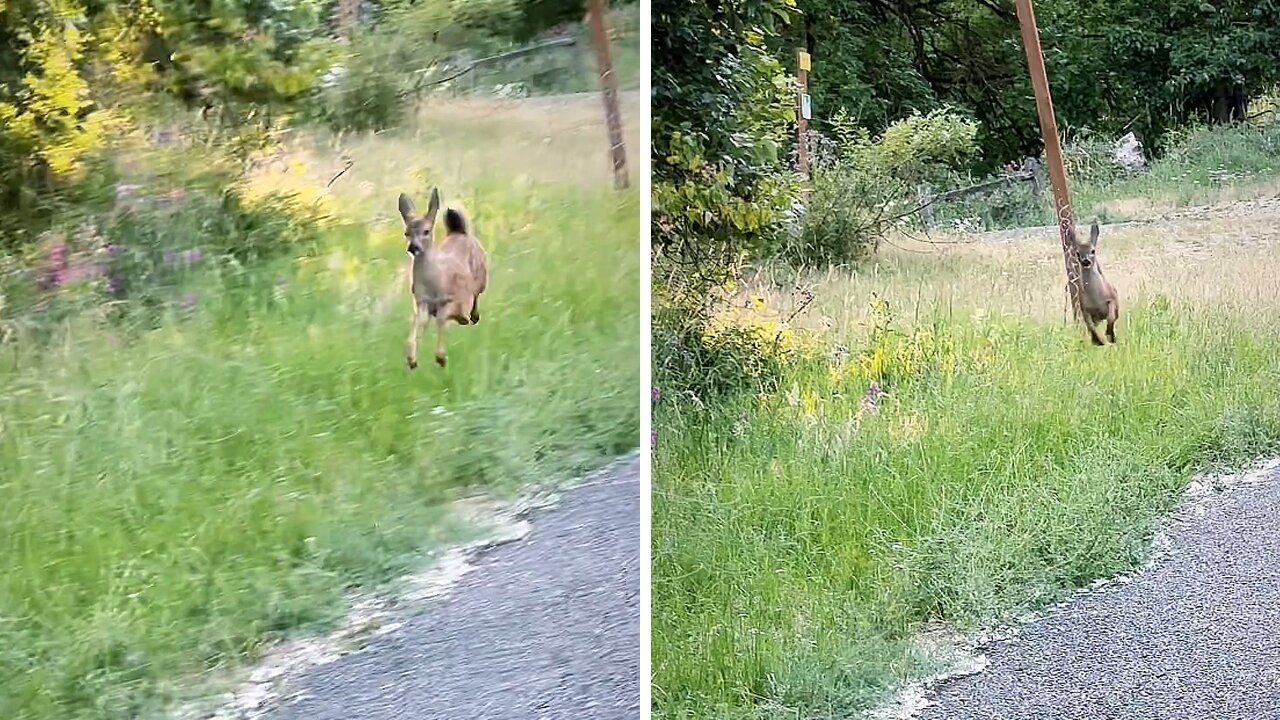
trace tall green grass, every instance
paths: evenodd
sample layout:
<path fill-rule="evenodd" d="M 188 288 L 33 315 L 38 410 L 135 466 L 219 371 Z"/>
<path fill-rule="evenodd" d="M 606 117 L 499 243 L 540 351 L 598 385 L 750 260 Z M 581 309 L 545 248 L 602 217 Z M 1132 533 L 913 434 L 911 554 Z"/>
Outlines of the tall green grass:
<path fill-rule="evenodd" d="M 405 370 L 403 354 L 410 316 L 400 227 L 347 225 L 332 231 L 313 260 L 244 268 L 230 262 L 196 281 L 191 308 L 176 307 L 155 329 L 114 325 L 91 313 L 66 320 L 47 345 L 3 348 L 0 366 L 0 717 L 28 720 L 133 717 L 179 695 L 182 677 L 250 659 L 273 637 L 333 620 L 341 611 L 344 588 L 383 580 L 411 565 L 423 547 L 450 532 L 441 505 L 467 486 L 499 491 L 580 472 L 637 446 L 639 430 L 639 209 L 636 196 L 577 186 L 491 177 L 470 183 L 465 205 L 490 253 L 491 276 L 480 325 L 448 330 L 450 367 Z"/>
<path fill-rule="evenodd" d="M 653 653 L 655 713 L 660 718 L 843 718 L 867 708 L 923 661 L 909 650 L 909 639 L 927 621 L 944 620 L 967 629 L 1060 598 L 1070 589 L 1135 566 L 1143 558 L 1155 521 L 1171 508 L 1189 477 L 1198 467 L 1233 466 L 1280 448 L 1280 331 L 1216 311 L 1157 299 L 1127 310 L 1119 346 L 1089 348 L 1079 329 L 1010 318 L 922 316 L 902 346 L 917 349 L 876 360 L 884 390 L 874 413 L 864 408 L 869 376 L 856 357 L 848 361 L 809 360 L 788 372 L 774 396 L 742 396 L 708 407 L 666 395 L 656 404 L 653 518 Z"/>

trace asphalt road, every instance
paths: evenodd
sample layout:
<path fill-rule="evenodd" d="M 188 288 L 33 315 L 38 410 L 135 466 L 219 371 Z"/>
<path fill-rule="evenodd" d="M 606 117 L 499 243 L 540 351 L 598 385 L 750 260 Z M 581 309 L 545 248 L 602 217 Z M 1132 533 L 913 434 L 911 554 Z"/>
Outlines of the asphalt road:
<path fill-rule="evenodd" d="M 378 637 L 363 651 L 313 669 L 290 684 L 302 697 L 268 715 L 277 720 L 384 720 L 397 719 L 502 720 L 639 719 L 640 596 L 639 461 L 634 459 L 565 493 L 556 508 L 532 513 L 532 530 L 520 541 L 496 547 L 475 561 L 477 569 L 465 576 L 444 601 L 408 620 L 396 632 Z"/>
<path fill-rule="evenodd" d="M 1273 469 L 1262 483 L 1236 487 L 1204 499 L 1182 513 L 1169 532 L 1170 546 L 1149 570 L 1134 577 L 1129 583 L 1086 593 L 1026 627 L 1018 640 L 984 649 L 991 664 L 981 673 L 944 683 L 933 698 L 938 703 L 919 713 L 922 720 L 1255 720 L 1280 717 L 1280 474 Z"/>

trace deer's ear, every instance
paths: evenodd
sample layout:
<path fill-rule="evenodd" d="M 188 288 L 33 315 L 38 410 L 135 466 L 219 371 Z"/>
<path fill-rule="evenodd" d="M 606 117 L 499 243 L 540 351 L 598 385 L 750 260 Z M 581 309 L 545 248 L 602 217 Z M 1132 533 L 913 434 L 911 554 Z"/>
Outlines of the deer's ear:
<path fill-rule="evenodd" d="M 1097 247 L 1099 239 L 1100 230 L 1099 226 L 1096 222 L 1091 225 L 1089 242 L 1091 246 Z"/>
<path fill-rule="evenodd" d="M 433 225 L 440 206 L 440 199 L 437 187 L 433 188 L 430 197 L 428 209 L 424 217 L 427 219 L 429 225 Z"/>
<path fill-rule="evenodd" d="M 410 198 L 405 194 L 401 193 L 398 200 L 398 208 L 403 219 L 406 224 L 410 223 L 414 217 L 415 209 L 414 205 Z"/>

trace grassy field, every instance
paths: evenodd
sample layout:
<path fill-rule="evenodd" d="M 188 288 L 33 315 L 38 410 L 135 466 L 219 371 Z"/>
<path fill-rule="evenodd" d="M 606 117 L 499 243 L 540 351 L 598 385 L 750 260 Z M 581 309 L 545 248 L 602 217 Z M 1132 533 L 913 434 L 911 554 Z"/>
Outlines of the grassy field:
<path fill-rule="evenodd" d="M 1144 557 L 1152 529 L 1197 469 L 1237 465 L 1280 448 L 1280 327 L 1273 321 L 1280 311 L 1280 233 L 1275 205 L 1249 205 L 1137 227 L 1102 230 L 1102 266 L 1119 289 L 1123 303 L 1118 346 L 1092 348 L 1079 325 L 1066 324 L 1061 254 L 1052 230 L 1004 242 L 916 243 L 904 238 L 859 272 L 759 278 L 734 299 L 739 321 L 773 328 L 803 302 L 796 283 L 816 295 L 783 336 L 806 352 L 773 392 L 711 404 L 663 395 L 655 407 L 653 538 L 653 640 L 656 716 L 664 718 L 848 718 L 876 703 L 898 681 L 922 671 L 930 661 L 913 652 L 909 641 L 927 623 L 940 620 L 968 630 L 1061 597 L 1073 588 L 1132 567 Z"/>
<path fill-rule="evenodd" d="M 339 218 L 315 256 L 246 269 L 227 261 L 191 279 L 190 300 L 154 328 L 121 327 L 91 312 L 64 320 L 48 344 L 4 346 L 0 365 L 0 717 L 27 720 L 137 717 L 180 695 L 193 676 L 251 660 L 270 641 L 288 632 L 318 628 L 342 613 L 344 589 L 385 579 L 415 563 L 424 546 L 447 539 L 452 531 L 441 505 L 469 487 L 501 492 L 525 482 L 563 479 L 637 446 L 639 439 L 639 194 L 610 191 L 606 135 L 596 96 L 559 104 L 459 103 L 424 109 L 414 127 L 373 137 L 296 141 L 288 163 L 256 178 L 261 187 L 322 188 L 347 154 L 355 163 L 332 187 Z M 402 355 L 410 316 L 396 194 L 403 190 L 423 199 L 434 183 L 448 205 L 462 203 L 490 254 L 491 277 L 481 325 L 449 330 L 449 370 L 428 364 L 409 374 Z M 628 139 L 636 143 L 636 101 L 627 98 Z"/>

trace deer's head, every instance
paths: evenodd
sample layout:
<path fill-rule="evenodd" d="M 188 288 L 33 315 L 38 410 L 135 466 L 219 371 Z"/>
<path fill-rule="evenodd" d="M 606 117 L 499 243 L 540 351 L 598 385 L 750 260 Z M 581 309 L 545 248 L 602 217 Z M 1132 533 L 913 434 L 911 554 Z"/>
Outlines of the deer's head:
<path fill-rule="evenodd" d="M 1076 256 L 1082 269 L 1088 270 L 1096 266 L 1097 262 L 1097 249 L 1099 237 L 1099 227 L 1097 223 L 1093 223 L 1091 227 L 1089 238 L 1087 242 L 1082 242 L 1078 238 L 1074 238 L 1075 250 Z"/>
<path fill-rule="evenodd" d="M 423 216 L 417 216 L 414 204 L 408 196 L 402 193 L 399 197 L 398 207 L 405 225 L 406 250 L 409 254 L 417 256 L 433 245 L 433 228 L 440 204 L 438 189 L 432 188 L 427 211 Z"/>

